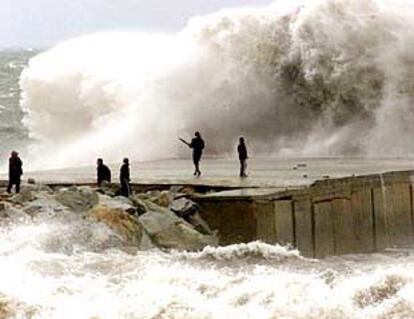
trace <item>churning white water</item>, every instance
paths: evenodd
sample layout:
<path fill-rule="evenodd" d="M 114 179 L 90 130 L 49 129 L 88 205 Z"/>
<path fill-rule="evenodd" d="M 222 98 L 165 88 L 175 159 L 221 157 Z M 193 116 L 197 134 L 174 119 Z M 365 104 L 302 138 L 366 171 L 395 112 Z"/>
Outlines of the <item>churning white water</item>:
<path fill-rule="evenodd" d="M 93 162 L 98 155 L 116 163 L 126 155 L 135 159 L 145 159 L 178 156 L 181 150 L 175 142 L 177 135 L 187 136 L 197 129 L 202 132 L 207 141 L 207 153 L 221 155 L 231 151 L 238 136 L 245 135 L 253 153 L 295 155 L 414 155 L 414 116 L 412 99 L 414 87 L 414 4 L 407 0 L 309 0 L 301 2 L 293 0 L 288 7 L 279 1 L 267 7 L 225 10 L 215 14 L 191 19 L 185 29 L 177 34 L 150 34 L 126 32 L 111 32 L 85 36 L 65 42 L 33 58 L 21 76 L 22 106 L 25 112 L 24 124 L 37 142 L 31 150 L 39 165 L 68 166 Z M 257 242 L 218 248 L 207 248 L 199 253 L 167 252 L 126 247 L 110 229 L 77 216 L 46 211 L 34 220 L 15 214 L 12 220 L 0 226 L 0 317 L 44 319 L 113 319 L 152 318 L 156 319 L 259 318 L 359 318 L 414 318 L 414 252 L 337 257 L 317 261 L 301 257 L 296 251 Z"/>
<path fill-rule="evenodd" d="M 60 217 L 46 216 L 28 224 L 20 221 L 1 228 L 0 245 L 0 315 L 5 308 L 12 315 L 6 318 L 112 319 L 153 318 L 287 318 L 412 318 L 414 314 L 414 255 L 380 255 L 339 257 L 320 261 L 302 258 L 294 251 L 257 242 L 218 248 L 208 248 L 198 253 L 163 252 L 154 250 L 129 253 L 118 242 L 115 235 L 107 228 L 98 224 L 91 225 L 73 216 Z"/>
<path fill-rule="evenodd" d="M 295 155 L 367 155 L 404 156 L 414 154 L 414 146 L 412 142 L 414 113 L 412 100 L 414 83 L 414 4 L 407 0 L 310 0 L 303 3 L 294 1 L 288 6 L 279 1 L 267 7 L 224 10 L 212 15 L 192 18 L 183 32 L 168 35 L 125 32 L 113 32 L 89 35 L 68 41 L 33 58 L 21 78 L 22 106 L 26 114 L 24 121 L 32 137 L 40 142 L 31 150 L 43 161 L 46 153 L 49 164 L 64 166 L 89 162 L 98 156 L 115 161 L 126 155 L 136 159 L 165 158 L 179 155 L 181 149 L 176 142 L 176 135 L 188 136 L 198 129 L 205 135 L 208 154 L 222 154 L 232 151 L 238 135 L 245 135 L 255 153 Z"/>

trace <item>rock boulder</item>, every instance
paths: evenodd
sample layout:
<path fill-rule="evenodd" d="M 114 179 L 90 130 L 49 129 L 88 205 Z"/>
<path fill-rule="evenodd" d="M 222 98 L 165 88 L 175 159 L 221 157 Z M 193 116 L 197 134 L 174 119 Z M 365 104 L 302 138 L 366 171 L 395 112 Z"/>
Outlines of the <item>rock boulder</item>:
<path fill-rule="evenodd" d="M 88 217 L 100 222 L 104 223 L 127 242 L 132 245 L 136 246 L 140 246 L 142 240 L 143 234 L 143 227 L 139 221 L 135 218 L 120 208 L 112 208 L 102 205 L 98 205 L 88 212 Z"/>
<path fill-rule="evenodd" d="M 170 226 L 160 231 L 153 236 L 152 237 L 153 242 L 159 247 L 170 249 L 184 250 L 193 251 L 201 250 L 207 246 L 217 246 L 217 240 L 212 236 L 207 236 L 200 233 L 194 229 L 188 224 L 180 221 L 170 225 Z"/>
<path fill-rule="evenodd" d="M 196 230 L 188 223 L 174 214 L 173 212 L 165 208 L 156 205 L 148 201 L 147 205 L 148 211 L 138 218 L 147 233 L 157 247 L 170 249 L 185 250 L 200 250 L 207 246 L 213 246 L 217 245 L 217 241 L 215 237 L 202 234 Z"/>
<path fill-rule="evenodd" d="M 99 202 L 99 198 L 97 194 L 91 188 L 87 187 L 72 187 L 59 190 L 55 196 L 56 200 L 76 212 L 80 212 L 89 210 Z"/>

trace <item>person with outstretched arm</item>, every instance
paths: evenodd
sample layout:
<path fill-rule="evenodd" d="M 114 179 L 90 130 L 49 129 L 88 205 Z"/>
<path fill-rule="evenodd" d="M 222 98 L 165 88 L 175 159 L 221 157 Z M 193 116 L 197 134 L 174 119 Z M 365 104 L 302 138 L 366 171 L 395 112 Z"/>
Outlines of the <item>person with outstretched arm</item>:
<path fill-rule="evenodd" d="M 198 176 L 202 175 L 201 174 L 201 173 L 199 165 L 205 145 L 204 141 L 201 136 L 200 132 L 196 131 L 198 132 L 195 132 L 195 136 L 190 143 L 181 138 L 179 139 L 188 146 L 193 149 L 192 155 L 193 161 L 195 168 L 193 175 Z"/>
<path fill-rule="evenodd" d="M 9 181 L 7 189 L 7 193 L 11 193 L 12 186 L 15 185 L 16 193 L 20 193 L 21 175 L 23 175 L 23 170 L 22 168 L 23 164 L 16 151 L 12 151 L 11 156 L 9 159 Z"/>
<path fill-rule="evenodd" d="M 247 166 L 247 158 L 248 160 L 247 148 L 246 146 L 244 137 L 240 137 L 239 140 L 239 144 L 237 148 L 240 164 L 240 177 L 247 177 L 247 172 L 246 174 Z"/>
<path fill-rule="evenodd" d="M 123 158 L 123 163 L 120 169 L 120 175 L 121 191 L 121 195 L 125 197 L 129 197 L 130 193 L 131 195 L 130 178 L 129 162 L 128 158 Z"/>

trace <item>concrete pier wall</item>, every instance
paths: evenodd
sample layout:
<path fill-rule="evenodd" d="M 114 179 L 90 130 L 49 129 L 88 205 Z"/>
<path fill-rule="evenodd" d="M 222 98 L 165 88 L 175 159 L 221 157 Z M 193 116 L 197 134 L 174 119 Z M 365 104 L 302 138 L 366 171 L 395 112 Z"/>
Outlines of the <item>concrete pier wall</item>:
<path fill-rule="evenodd" d="M 368 253 L 383 250 L 390 247 L 401 247 L 411 244 L 414 239 L 414 218 L 413 197 L 414 171 L 405 171 L 363 176 L 351 177 L 318 181 L 308 187 L 293 190 L 279 191 L 270 189 L 227 191 L 200 196 L 195 199 L 201 207 L 201 214 L 211 227 L 219 231 L 220 243 L 224 245 L 259 240 L 270 243 L 289 244 L 298 249 L 305 256 L 320 258 L 325 256 L 355 253 Z"/>

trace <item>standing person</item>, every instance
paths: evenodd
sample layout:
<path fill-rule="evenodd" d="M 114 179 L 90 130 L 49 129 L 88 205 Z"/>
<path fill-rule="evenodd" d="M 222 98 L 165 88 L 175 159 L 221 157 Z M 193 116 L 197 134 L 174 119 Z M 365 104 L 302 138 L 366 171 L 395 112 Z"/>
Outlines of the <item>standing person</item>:
<path fill-rule="evenodd" d="M 101 186 L 102 182 L 106 181 L 106 182 L 110 183 L 111 181 L 111 172 L 109 168 L 103 163 L 103 159 L 99 158 L 97 160 L 97 182 L 98 186 Z"/>
<path fill-rule="evenodd" d="M 120 175 L 121 191 L 121 195 L 127 197 L 131 194 L 130 181 L 130 177 L 129 162 L 128 158 L 124 158 L 123 161 L 123 163 L 120 169 Z"/>
<path fill-rule="evenodd" d="M 247 177 L 246 171 L 247 167 L 247 161 L 248 157 L 247 150 L 245 143 L 245 141 L 243 137 L 240 137 L 239 140 L 239 144 L 237 148 L 240 164 L 240 177 Z"/>
<path fill-rule="evenodd" d="M 23 164 L 16 151 L 12 151 L 11 156 L 9 159 L 9 183 L 7 188 L 7 192 L 10 193 L 13 186 L 14 184 L 16 188 L 16 193 L 19 193 L 20 191 L 21 176 L 23 172 L 22 168 Z"/>
<path fill-rule="evenodd" d="M 195 132 L 195 136 L 190 143 L 180 138 L 180 140 L 191 148 L 193 149 L 192 157 L 195 168 L 193 175 L 197 176 L 201 176 L 201 172 L 199 168 L 199 164 L 201 160 L 203 149 L 205 148 L 205 144 L 203 138 L 202 140 L 201 135 L 199 131 Z"/>

